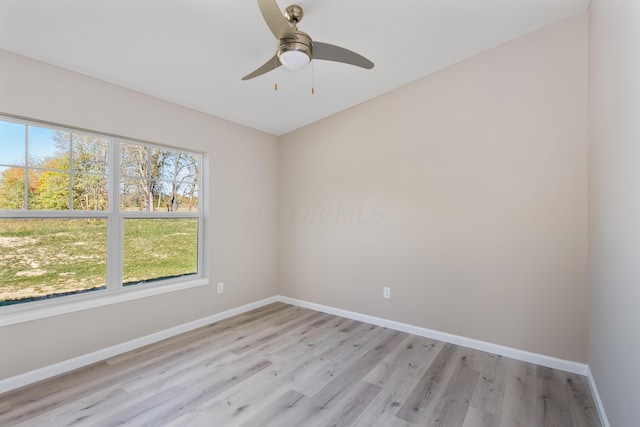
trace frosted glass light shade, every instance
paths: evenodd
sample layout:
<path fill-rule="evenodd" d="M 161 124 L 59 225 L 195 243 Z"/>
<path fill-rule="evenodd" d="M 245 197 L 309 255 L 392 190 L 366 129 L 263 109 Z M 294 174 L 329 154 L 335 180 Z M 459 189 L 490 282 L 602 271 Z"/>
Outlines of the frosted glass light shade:
<path fill-rule="evenodd" d="M 307 65 L 310 61 L 310 57 L 305 53 L 301 51 L 295 50 L 290 50 L 282 52 L 279 56 L 279 59 L 282 65 L 287 68 L 291 70 L 298 70 L 302 68 Z"/>

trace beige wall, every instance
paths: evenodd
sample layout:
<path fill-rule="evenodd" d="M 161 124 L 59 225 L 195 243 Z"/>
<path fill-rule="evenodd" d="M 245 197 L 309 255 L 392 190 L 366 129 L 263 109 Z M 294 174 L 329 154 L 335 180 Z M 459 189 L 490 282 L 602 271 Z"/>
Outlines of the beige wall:
<path fill-rule="evenodd" d="M 591 159 L 590 164 L 590 265 L 591 290 L 589 350 L 588 359 L 611 425 L 617 427 L 638 426 L 638 411 L 640 375 L 640 129 L 640 3 L 636 0 L 592 0 L 590 15 L 590 57 L 589 66 Z"/>
<path fill-rule="evenodd" d="M 210 202 L 208 238 L 211 285 L 0 328 L 1 358 L 0 379 L 90 352 L 274 295 L 277 291 L 277 225 L 255 220 L 259 207 L 277 202 L 278 139 L 274 137 L 153 98 L 0 50 L 0 112 L 8 113 L 201 151 L 209 154 L 210 178 L 208 183 Z M 225 293 L 219 296 L 213 288 L 217 281 L 225 281 Z"/>
<path fill-rule="evenodd" d="M 281 223 L 281 294 L 292 297 L 566 359 L 586 362 L 587 352 L 587 13 L 538 31 L 339 114 L 281 137 L 280 160 L 280 213 L 263 219 Z M 382 299 L 382 286 L 391 286 L 391 300 Z"/>

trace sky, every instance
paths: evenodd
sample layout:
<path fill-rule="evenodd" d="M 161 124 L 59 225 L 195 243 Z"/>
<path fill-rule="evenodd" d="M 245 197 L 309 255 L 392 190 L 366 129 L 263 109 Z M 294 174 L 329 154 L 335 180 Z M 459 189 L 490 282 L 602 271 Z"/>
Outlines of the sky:
<path fill-rule="evenodd" d="M 24 166 L 27 140 L 27 126 L 23 124 L 0 120 L 0 166 Z M 28 141 L 29 157 L 38 159 L 40 160 L 55 154 L 56 150 L 56 144 L 54 137 L 55 132 L 53 130 L 32 126 L 28 126 Z"/>

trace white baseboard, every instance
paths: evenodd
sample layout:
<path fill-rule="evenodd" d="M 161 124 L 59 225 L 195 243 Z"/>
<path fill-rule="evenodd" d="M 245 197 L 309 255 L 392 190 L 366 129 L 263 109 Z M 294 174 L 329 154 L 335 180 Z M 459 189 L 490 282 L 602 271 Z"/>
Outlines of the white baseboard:
<path fill-rule="evenodd" d="M 610 427 L 610 424 L 608 420 L 604 406 L 597 388 L 596 383 L 589 366 L 587 366 L 587 370 L 586 375 L 589 385 L 596 404 L 596 408 L 601 421 L 602 427 Z"/>
<path fill-rule="evenodd" d="M 0 380 L 0 394 L 8 391 L 67 372 L 71 371 L 150 344 L 214 323 L 219 321 L 278 301 L 278 297 L 274 296 L 213 315 L 148 335 L 90 353 L 15 376 Z"/>
<path fill-rule="evenodd" d="M 557 358 L 482 341 L 407 324 L 377 317 L 358 313 L 278 295 L 278 301 L 318 311 L 364 322 L 424 337 L 462 346 L 511 358 L 580 375 L 586 375 L 588 365 L 581 363 Z"/>

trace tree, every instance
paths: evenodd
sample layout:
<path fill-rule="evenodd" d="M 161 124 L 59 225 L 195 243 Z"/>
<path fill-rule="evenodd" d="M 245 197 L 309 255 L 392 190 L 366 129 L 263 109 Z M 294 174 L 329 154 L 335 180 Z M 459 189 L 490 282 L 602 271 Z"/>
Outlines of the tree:
<path fill-rule="evenodd" d="M 73 204 L 73 209 L 92 210 L 102 210 L 107 209 L 108 205 L 107 184 L 106 172 L 108 163 L 108 141 L 104 138 L 72 133 L 71 156 L 74 173 L 72 178 Z"/>
<path fill-rule="evenodd" d="M 136 207 L 140 210 L 145 211 L 154 209 L 154 200 L 157 200 L 162 194 L 162 185 L 161 178 L 164 174 L 166 161 L 171 152 L 168 150 L 158 149 L 136 144 L 129 144 L 123 143 L 120 170 L 121 175 L 123 178 L 122 189 L 123 199 L 122 203 L 124 208 L 131 208 Z"/>
<path fill-rule="evenodd" d="M 176 211 L 181 207 L 183 199 L 187 198 L 190 211 L 194 206 L 194 197 L 198 175 L 198 165 L 195 156 L 185 153 L 133 144 L 123 144 L 120 171 L 123 178 L 121 185 L 122 206 L 126 208 L 137 208 L 141 210 L 159 210 Z"/>
<path fill-rule="evenodd" d="M 30 192 L 29 197 L 29 209 L 54 210 L 65 210 L 69 209 L 69 174 L 52 171 L 45 171 L 36 175 L 36 182 L 34 191 Z"/>
<path fill-rule="evenodd" d="M 11 167 L 4 170 L 0 175 L 0 209 L 20 209 L 24 208 L 25 188 L 25 169 L 18 167 Z"/>
<path fill-rule="evenodd" d="M 75 174 L 73 177 L 73 208 L 83 210 L 104 210 L 108 208 L 107 181 L 106 176 L 83 174 Z"/>
<path fill-rule="evenodd" d="M 187 200 L 188 209 L 191 210 L 193 206 L 193 202 L 198 172 L 198 165 L 196 160 L 193 155 L 182 153 L 171 153 L 174 155 L 169 157 L 166 174 L 170 179 L 170 190 L 168 196 L 167 211 L 177 211 L 180 205 L 181 200 L 186 196 Z"/>

